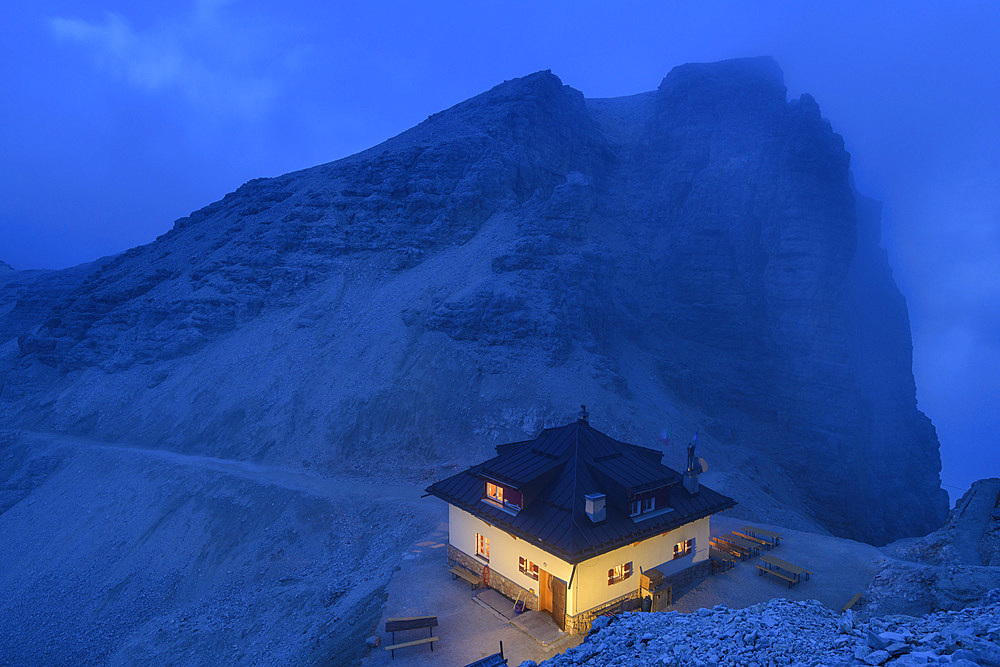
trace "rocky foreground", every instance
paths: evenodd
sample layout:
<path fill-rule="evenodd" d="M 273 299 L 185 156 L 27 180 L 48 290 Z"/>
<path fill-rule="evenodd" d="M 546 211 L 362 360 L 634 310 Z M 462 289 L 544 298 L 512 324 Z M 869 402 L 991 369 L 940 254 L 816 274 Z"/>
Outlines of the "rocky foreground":
<path fill-rule="evenodd" d="M 742 609 L 729 609 L 723 604 L 688 615 L 672 612 L 650 614 L 632 613 L 598 619 L 590 636 L 582 644 L 542 663 L 546 667 L 559 667 L 567 665 L 607 666 L 670 665 L 759 665 L 833 665 L 866 664 L 918 665 L 944 663 L 955 665 L 1000 665 L 1000 589 L 993 589 L 980 606 L 922 616 L 893 615 L 860 621 L 849 611 L 841 616 L 815 601 L 796 602 L 780 599 Z M 534 667 L 535 663 L 527 660 L 521 667 Z"/>

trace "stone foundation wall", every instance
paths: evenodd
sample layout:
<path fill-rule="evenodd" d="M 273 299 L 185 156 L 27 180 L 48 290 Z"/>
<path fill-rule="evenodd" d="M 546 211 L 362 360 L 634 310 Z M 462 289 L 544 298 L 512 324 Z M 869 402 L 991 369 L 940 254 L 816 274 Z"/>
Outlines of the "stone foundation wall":
<path fill-rule="evenodd" d="M 634 591 L 577 615 L 566 617 L 566 631 L 575 634 L 585 634 L 590 631 L 592 621 L 599 616 L 606 613 L 620 613 L 639 610 L 641 603 L 638 588 Z M 670 586 L 673 596 L 696 584 L 711 574 L 711 560 L 705 560 L 694 565 L 664 579 L 663 586 Z"/>
<path fill-rule="evenodd" d="M 538 609 L 538 596 L 532 593 L 491 568 L 489 575 L 489 587 L 496 590 L 513 601 L 519 597 L 525 601 L 525 608 L 531 610 Z M 467 554 L 449 544 L 447 548 L 447 555 L 449 566 L 460 566 L 480 576 L 488 564 L 480 559 Z"/>
<path fill-rule="evenodd" d="M 565 629 L 570 634 L 585 634 L 590 631 L 592 620 L 605 613 L 620 613 L 639 610 L 641 602 L 637 586 L 636 590 L 574 616 L 565 615 Z M 538 610 L 538 596 L 490 568 L 489 586 L 512 600 L 516 600 L 519 594 L 524 601 L 526 609 Z M 694 585 L 711 574 L 711 560 L 705 560 L 664 579 L 664 585 L 671 585 L 673 596 Z M 480 576 L 487 565 L 483 560 L 469 555 L 449 544 L 447 548 L 447 558 L 449 566 L 460 566 Z"/>
<path fill-rule="evenodd" d="M 599 616 L 606 613 L 620 613 L 639 610 L 640 606 L 639 593 L 637 588 L 636 590 L 574 616 L 566 615 L 566 631 L 572 634 L 585 634 L 590 631 L 592 621 Z"/>

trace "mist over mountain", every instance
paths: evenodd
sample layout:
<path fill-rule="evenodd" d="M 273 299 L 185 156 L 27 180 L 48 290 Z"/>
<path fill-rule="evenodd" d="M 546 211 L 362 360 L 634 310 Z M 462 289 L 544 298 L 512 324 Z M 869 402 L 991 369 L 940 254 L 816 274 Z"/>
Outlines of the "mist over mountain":
<path fill-rule="evenodd" d="M 522 439 L 565 420 L 584 402 L 596 427 L 620 439 L 653 447 L 664 428 L 672 435 L 665 463 L 680 467 L 683 446 L 696 430 L 715 485 L 742 503 L 738 511 L 788 525 L 817 524 L 837 535 L 883 543 L 939 527 L 947 514 L 935 428 L 916 406 L 908 315 L 880 243 L 880 205 L 854 191 L 845 147 L 809 95 L 788 102 L 781 71 L 770 58 L 677 66 L 653 92 L 616 99 L 587 99 L 547 71 L 506 82 L 356 156 L 274 178 L 255 180 L 185 218 L 153 243 L 62 272 L 0 270 L 0 417 L 9 426 L 334 474 L 429 476 L 443 464 L 473 461 L 498 443 Z"/>

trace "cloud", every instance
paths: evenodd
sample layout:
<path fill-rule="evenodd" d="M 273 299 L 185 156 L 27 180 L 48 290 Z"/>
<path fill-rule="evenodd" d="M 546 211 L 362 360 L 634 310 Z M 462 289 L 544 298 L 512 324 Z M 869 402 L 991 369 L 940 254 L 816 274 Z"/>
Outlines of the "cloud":
<path fill-rule="evenodd" d="M 55 17 L 50 20 L 50 27 L 56 39 L 78 45 L 89 51 L 98 67 L 112 76 L 148 94 L 178 95 L 198 107 L 250 117 L 260 116 L 272 108 L 281 90 L 279 70 L 283 61 L 266 57 L 271 40 L 247 23 L 220 20 L 220 14 L 230 2 L 223 0 L 200 0 L 190 14 L 139 31 L 120 14 L 108 13 L 100 20 L 93 21 L 74 17 Z"/>

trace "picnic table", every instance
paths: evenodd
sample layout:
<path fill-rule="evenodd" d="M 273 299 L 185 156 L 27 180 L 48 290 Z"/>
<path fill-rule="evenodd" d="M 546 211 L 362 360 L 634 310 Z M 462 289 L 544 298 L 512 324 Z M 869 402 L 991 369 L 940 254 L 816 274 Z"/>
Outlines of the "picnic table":
<path fill-rule="evenodd" d="M 389 650 L 394 660 L 394 650 L 422 644 L 429 644 L 433 653 L 433 643 L 440 638 L 433 636 L 433 628 L 438 625 L 438 616 L 417 616 L 414 617 L 386 618 L 385 631 L 392 634 L 392 644 L 385 647 L 385 650 Z M 402 631 L 428 628 L 430 637 L 396 644 L 394 635 L 396 631 Z"/>
<path fill-rule="evenodd" d="M 723 551 L 711 546 L 709 550 L 710 559 L 717 570 L 727 570 L 735 566 L 738 562 L 738 558 L 725 551 Z"/>
<path fill-rule="evenodd" d="M 744 558 L 759 554 L 759 546 L 756 544 L 732 535 L 720 535 L 713 538 L 717 544 L 721 543 L 728 546 L 730 551 L 734 549 L 740 552 Z"/>
<path fill-rule="evenodd" d="M 765 548 L 766 549 L 771 549 L 774 545 L 771 541 L 742 532 L 736 531 L 732 531 L 733 535 L 748 540 Z"/>
<path fill-rule="evenodd" d="M 720 536 L 720 538 L 732 544 L 735 544 L 748 550 L 751 555 L 757 555 L 760 551 L 760 544 L 756 542 L 734 534 L 732 535 L 726 535 Z"/>
<path fill-rule="evenodd" d="M 809 579 L 811 572 L 806 569 L 783 560 L 769 555 L 763 555 L 760 559 L 775 568 L 787 571 L 797 582 L 802 579 L 803 574 L 805 579 Z"/>
<path fill-rule="evenodd" d="M 745 526 L 741 529 L 754 537 L 763 538 L 771 542 L 773 546 L 778 546 L 782 538 L 781 534 L 761 528 L 752 526 Z"/>
<path fill-rule="evenodd" d="M 748 558 L 749 554 L 748 550 L 738 546 L 713 537 L 710 541 L 710 546 L 721 552 L 726 553 L 740 560 L 744 560 Z"/>

